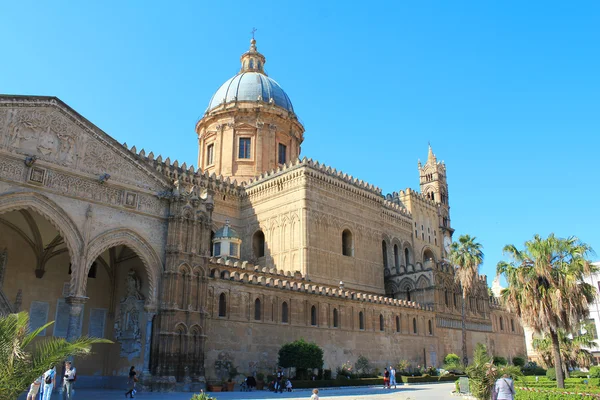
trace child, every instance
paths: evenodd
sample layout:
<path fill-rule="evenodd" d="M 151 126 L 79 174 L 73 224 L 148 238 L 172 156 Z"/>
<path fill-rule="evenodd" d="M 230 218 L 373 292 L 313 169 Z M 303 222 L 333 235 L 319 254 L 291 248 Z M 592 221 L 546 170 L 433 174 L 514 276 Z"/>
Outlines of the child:
<path fill-rule="evenodd" d="M 319 400 L 319 395 L 318 397 L 319 390 L 317 389 L 313 389 L 313 393 L 310 399 L 311 400 Z"/>
<path fill-rule="evenodd" d="M 31 385 L 27 396 L 27 400 L 36 400 L 38 396 L 42 382 L 42 377 L 38 377 Z"/>
<path fill-rule="evenodd" d="M 292 392 L 292 384 L 290 380 L 288 379 L 287 378 L 286 385 L 287 392 Z"/>

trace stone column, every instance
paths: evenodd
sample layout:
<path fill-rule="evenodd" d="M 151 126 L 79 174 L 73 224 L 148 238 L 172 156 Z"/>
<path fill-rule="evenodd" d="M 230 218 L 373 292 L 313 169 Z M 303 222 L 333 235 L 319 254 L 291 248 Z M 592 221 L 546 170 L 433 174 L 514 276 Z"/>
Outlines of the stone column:
<path fill-rule="evenodd" d="M 87 297 L 79 296 L 70 296 L 66 298 L 66 303 L 69 304 L 69 316 L 67 332 L 67 341 L 72 341 L 80 336 L 81 332 L 81 327 L 79 326 L 81 321 L 81 314 L 83 310 L 85 304 L 88 299 Z"/>
<path fill-rule="evenodd" d="M 144 349 L 144 358 L 143 375 L 150 375 L 150 362 L 151 342 L 153 326 L 153 319 L 157 312 L 151 311 L 146 311 L 147 322 L 146 323 L 146 329 Z"/>

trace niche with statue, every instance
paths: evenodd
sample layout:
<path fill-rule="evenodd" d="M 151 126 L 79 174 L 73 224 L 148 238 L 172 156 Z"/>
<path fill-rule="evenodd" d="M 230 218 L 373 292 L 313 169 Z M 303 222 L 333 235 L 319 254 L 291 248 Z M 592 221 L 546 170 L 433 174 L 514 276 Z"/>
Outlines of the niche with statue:
<path fill-rule="evenodd" d="M 144 297 L 141 292 L 141 280 L 134 270 L 130 268 L 126 280 L 126 294 L 121 300 L 118 313 L 114 324 L 115 336 L 116 341 L 120 343 L 120 356 L 125 357 L 129 360 L 140 356 L 142 348 L 140 319 L 144 309 Z"/>

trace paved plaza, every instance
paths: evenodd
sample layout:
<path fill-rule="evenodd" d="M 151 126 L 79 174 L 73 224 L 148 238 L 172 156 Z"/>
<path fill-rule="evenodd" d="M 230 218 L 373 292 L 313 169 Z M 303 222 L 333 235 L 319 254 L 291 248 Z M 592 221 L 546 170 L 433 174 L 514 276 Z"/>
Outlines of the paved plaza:
<path fill-rule="evenodd" d="M 432 400 L 440 400 L 454 398 L 450 394 L 454 387 L 454 383 L 441 383 L 421 385 L 402 386 L 397 389 L 386 390 L 380 387 L 324 389 L 319 392 L 320 399 L 353 400 Z M 311 390 L 301 389 L 290 393 L 275 393 L 267 391 L 239 392 L 224 392 L 211 394 L 219 400 L 246 400 L 269 399 L 306 400 L 311 397 Z M 109 400 L 123 398 L 125 391 L 105 390 L 76 390 L 75 400 Z M 193 393 L 168 393 L 151 392 L 137 394 L 136 399 L 169 400 L 189 400 Z M 59 395 L 55 393 L 51 400 L 62 399 Z"/>

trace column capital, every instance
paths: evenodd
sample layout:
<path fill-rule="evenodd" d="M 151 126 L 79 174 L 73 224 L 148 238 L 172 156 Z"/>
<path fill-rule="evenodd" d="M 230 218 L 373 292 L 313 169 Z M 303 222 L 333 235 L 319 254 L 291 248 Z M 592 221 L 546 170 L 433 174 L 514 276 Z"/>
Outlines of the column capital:
<path fill-rule="evenodd" d="M 65 299 L 66 303 L 73 305 L 81 305 L 86 303 L 89 298 L 90 297 L 81 296 L 77 296 L 71 295 L 73 296 L 67 296 Z"/>

